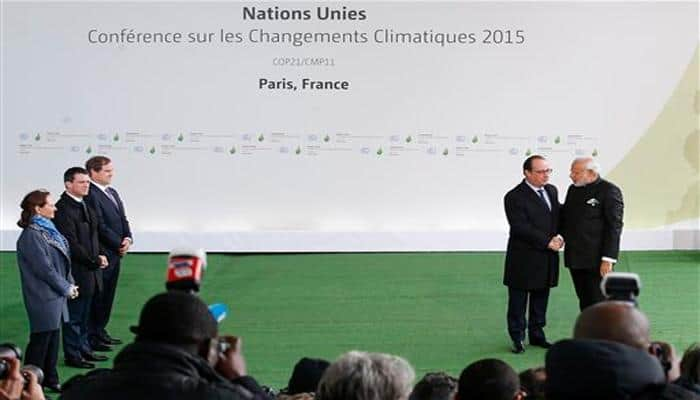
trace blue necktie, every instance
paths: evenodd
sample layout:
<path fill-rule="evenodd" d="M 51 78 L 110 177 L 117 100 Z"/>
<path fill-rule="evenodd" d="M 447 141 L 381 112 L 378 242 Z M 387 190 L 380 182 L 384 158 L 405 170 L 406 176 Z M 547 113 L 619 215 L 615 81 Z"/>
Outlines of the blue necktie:
<path fill-rule="evenodd" d="M 105 191 L 105 193 L 109 199 L 113 202 L 116 207 L 119 208 L 118 201 L 117 203 L 116 196 L 117 198 L 116 190 L 110 187 L 107 187 Z"/>
<path fill-rule="evenodd" d="M 550 210 L 551 212 L 551 208 L 545 197 L 543 189 L 538 189 L 537 191 L 541 199 L 545 204 L 549 211 Z"/>

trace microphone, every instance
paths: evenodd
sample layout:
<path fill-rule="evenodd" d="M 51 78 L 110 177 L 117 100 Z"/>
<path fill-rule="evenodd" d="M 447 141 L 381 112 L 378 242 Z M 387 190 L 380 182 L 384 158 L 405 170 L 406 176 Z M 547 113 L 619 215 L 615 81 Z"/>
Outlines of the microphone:
<path fill-rule="evenodd" d="M 166 289 L 171 290 L 178 290 L 191 293 L 195 293 L 199 291 L 206 266 L 206 254 L 203 249 L 182 248 L 172 249 L 169 255 L 166 282 Z"/>

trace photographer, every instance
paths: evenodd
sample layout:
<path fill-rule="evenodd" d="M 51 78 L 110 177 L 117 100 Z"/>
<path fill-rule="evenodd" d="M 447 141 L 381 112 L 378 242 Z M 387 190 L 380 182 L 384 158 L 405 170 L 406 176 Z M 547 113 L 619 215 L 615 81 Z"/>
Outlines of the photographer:
<path fill-rule="evenodd" d="M 0 361 L 3 373 L 0 376 L 0 400 L 43 400 L 45 398 L 37 377 L 33 372 L 20 369 L 20 362 L 19 358 L 3 357 Z"/>
<path fill-rule="evenodd" d="M 63 400 L 85 399 L 115 400 L 162 399 L 212 399 L 267 400 L 266 396 L 253 378 L 246 375 L 245 361 L 242 354 L 242 340 L 231 336 L 218 337 L 218 327 L 206 304 L 196 296 L 178 291 L 171 291 L 153 296 L 142 309 L 138 326 L 131 329 L 137 335 L 133 343 L 129 344 L 115 357 L 113 370 L 101 369 L 73 378 L 64 384 Z"/>

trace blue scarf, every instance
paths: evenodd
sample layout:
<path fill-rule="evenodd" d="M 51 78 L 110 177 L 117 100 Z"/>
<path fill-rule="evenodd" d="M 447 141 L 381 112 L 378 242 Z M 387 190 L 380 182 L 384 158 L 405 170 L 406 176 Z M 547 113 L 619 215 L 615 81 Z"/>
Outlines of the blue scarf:
<path fill-rule="evenodd" d="M 66 254 L 69 254 L 68 249 L 68 243 L 64 236 L 57 230 L 55 226 L 51 220 L 45 217 L 39 215 L 35 215 L 31 217 L 31 222 L 39 227 L 40 229 L 48 234 L 50 238 L 56 242 Z"/>

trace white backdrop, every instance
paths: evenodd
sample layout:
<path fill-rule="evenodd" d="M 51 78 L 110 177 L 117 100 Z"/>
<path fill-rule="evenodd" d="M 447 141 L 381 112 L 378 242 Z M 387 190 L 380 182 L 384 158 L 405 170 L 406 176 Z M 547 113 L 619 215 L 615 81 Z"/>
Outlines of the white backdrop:
<path fill-rule="evenodd" d="M 117 172 L 113 183 L 125 200 L 138 251 L 165 250 L 185 242 L 220 251 L 354 251 L 503 249 L 508 230 L 501 203 L 504 193 L 521 180 L 521 163 L 528 153 L 548 155 L 555 170 L 553 181 L 565 197 L 569 162 L 577 155 L 595 155 L 607 172 L 623 159 L 661 110 L 690 61 L 697 45 L 697 3 L 328 3 L 333 10 L 363 11 L 365 20 L 318 20 L 315 10 L 327 3 L 8 3 L 3 4 L 2 67 L 2 249 L 14 249 L 21 196 L 40 186 L 59 194 L 63 170 L 99 153 L 112 157 Z M 249 36 L 256 29 L 272 32 L 338 32 L 367 38 L 362 43 L 253 43 Z M 386 29 L 422 37 L 423 32 L 473 34 L 474 44 L 376 43 L 374 32 Z M 89 43 L 96 33 L 120 33 L 124 28 L 126 33 L 181 32 L 184 43 Z M 625 231 L 624 248 L 673 248 L 673 227 L 659 227 L 651 231 Z M 244 20 L 243 8 L 309 11 L 309 20 Z M 301 88 L 303 78 L 348 81 L 348 90 L 311 91 Z M 260 79 L 292 82 L 298 90 L 260 88 Z M 512 43 L 486 43 L 487 30 L 511 34 Z M 212 42 L 187 44 L 187 33 L 212 33 Z M 242 36 L 241 43 L 221 43 L 221 30 Z M 274 65 L 283 62 L 321 65 Z"/>

